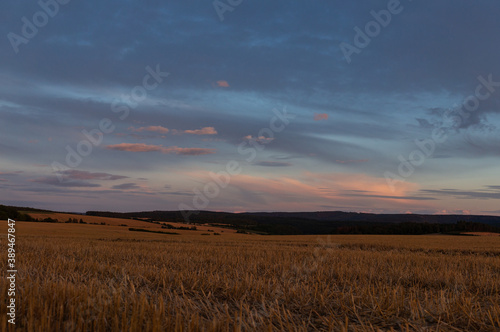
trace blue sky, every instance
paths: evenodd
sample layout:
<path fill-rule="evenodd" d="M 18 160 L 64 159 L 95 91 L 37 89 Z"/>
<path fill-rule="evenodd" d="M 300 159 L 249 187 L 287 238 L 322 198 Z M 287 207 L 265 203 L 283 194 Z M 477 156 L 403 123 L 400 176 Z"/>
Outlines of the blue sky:
<path fill-rule="evenodd" d="M 33 2 L 6 1 L 1 5 L 0 90 L 0 203 L 68 211 L 107 210 L 119 211 L 197 209 L 224 211 L 301 211 L 334 210 L 398 213 L 500 214 L 499 146 L 500 106 L 500 48 L 498 42 L 500 4 L 494 1 L 344 1 L 314 2 L 284 1 L 105 1 L 51 1 Z M 236 165 L 238 172 L 229 175 L 227 165 Z M 67 159 L 68 150 L 79 155 Z"/>

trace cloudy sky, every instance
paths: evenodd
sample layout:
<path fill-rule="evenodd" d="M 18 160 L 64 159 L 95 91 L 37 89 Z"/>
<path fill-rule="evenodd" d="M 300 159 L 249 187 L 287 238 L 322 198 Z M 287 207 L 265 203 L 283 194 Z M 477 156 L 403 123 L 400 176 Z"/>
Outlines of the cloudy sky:
<path fill-rule="evenodd" d="M 195 1 L 90 1 L 66 0 L 18 1 L 8 0 L 1 3 L 0 88 L 0 203 L 68 211 L 107 210 L 121 211 L 199 209 L 222 211 L 301 211 L 334 210 L 397 213 L 418 213 L 499 214 L 500 182 L 500 43 L 500 2 L 492 0 L 400 1 L 253 1 L 245 0 Z"/>

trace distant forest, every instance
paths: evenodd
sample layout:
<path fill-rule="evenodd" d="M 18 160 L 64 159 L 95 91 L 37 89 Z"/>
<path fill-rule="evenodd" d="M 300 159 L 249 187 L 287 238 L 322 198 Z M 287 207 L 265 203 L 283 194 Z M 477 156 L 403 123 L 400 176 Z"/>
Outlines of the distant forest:
<path fill-rule="evenodd" d="M 448 234 L 458 234 L 464 232 L 489 232 L 500 233 L 500 218 L 487 216 L 462 216 L 465 220 L 460 220 L 461 216 L 447 215 L 438 216 L 432 214 L 427 220 L 425 215 L 382 215 L 344 212 L 300 213 L 233 213 L 201 211 L 191 215 L 190 220 L 191 224 L 205 224 L 236 229 L 240 232 L 262 234 L 285 235 L 320 234 L 386 234 L 415 235 L 441 233 Z M 124 213 L 89 211 L 86 215 L 120 218 L 136 219 L 146 221 L 185 222 L 182 213 L 178 211 L 153 211 Z"/>
<path fill-rule="evenodd" d="M 0 205 L 0 220 L 6 220 L 10 218 L 11 219 L 18 221 L 30 221 L 33 219 L 27 214 L 20 211 L 40 211 L 35 209 L 29 208 L 21 208 L 13 206 Z"/>
<path fill-rule="evenodd" d="M 235 229 L 241 233 L 247 233 L 277 235 L 338 234 L 383 234 L 406 235 L 441 234 L 457 235 L 467 232 L 483 232 L 500 233 L 500 217 L 488 216 L 461 216 L 469 220 L 460 220 L 460 216 L 452 215 L 382 215 L 344 212 L 333 212 L 289 213 L 278 212 L 274 213 L 233 213 L 200 211 L 191 215 L 189 224 L 204 224 Z M 140 220 L 148 222 L 167 222 L 186 223 L 181 211 L 154 211 L 125 213 L 90 211 L 86 215 Z M 0 219 L 5 220 L 9 218 L 19 221 L 38 221 L 29 216 L 28 212 L 51 212 L 51 211 L 22 207 L 0 205 Z M 58 222 L 54 219 L 47 218 L 40 222 Z M 77 218 L 72 222 L 78 222 Z"/>

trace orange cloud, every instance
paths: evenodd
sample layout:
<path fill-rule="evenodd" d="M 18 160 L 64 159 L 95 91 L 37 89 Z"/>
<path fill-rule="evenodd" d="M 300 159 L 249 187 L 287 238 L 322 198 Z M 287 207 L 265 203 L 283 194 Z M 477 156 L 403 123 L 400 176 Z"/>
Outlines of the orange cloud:
<path fill-rule="evenodd" d="M 397 211 L 415 210 L 429 207 L 432 201 L 426 200 L 420 200 L 412 195 L 419 189 L 417 184 L 406 182 L 397 187 L 397 191 L 393 193 L 387 184 L 385 178 L 371 176 L 364 174 L 340 173 L 315 173 L 307 172 L 297 176 L 265 177 L 241 174 L 232 176 L 230 180 L 231 186 L 221 191 L 221 195 L 216 199 L 224 205 L 230 204 L 231 209 L 262 210 L 262 203 L 271 206 L 274 211 L 285 210 L 291 211 L 328 210 L 335 208 L 351 210 L 355 209 L 375 212 L 390 209 Z M 192 179 L 197 179 L 207 183 L 213 180 L 201 172 L 182 173 Z M 214 200 L 213 208 L 218 208 L 217 204 Z"/>
<path fill-rule="evenodd" d="M 175 147 L 169 147 L 162 150 L 163 153 L 175 153 L 181 155 L 198 155 L 213 154 L 217 151 L 215 149 L 201 148 L 182 148 L 174 146 Z"/>
<path fill-rule="evenodd" d="M 138 128 L 131 127 L 128 129 L 137 132 L 147 131 L 163 133 L 168 133 L 169 131 L 169 129 L 161 126 L 150 126 L 146 127 L 142 127 Z"/>
<path fill-rule="evenodd" d="M 314 116 L 314 121 L 327 120 L 328 118 L 328 114 L 326 113 L 315 113 Z"/>
<path fill-rule="evenodd" d="M 106 146 L 107 149 L 123 151 L 134 152 L 148 152 L 157 151 L 168 154 L 169 153 L 173 153 L 181 155 L 197 155 L 212 154 L 216 152 L 216 149 L 198 148 L 182 148 L 174 146 L 172 147 L 164 147 L 160 145 L 151 145 L 139 143 L 120 143 L 122 144 L 110 145 Z"/>
<path fill-rule="evenodd" d="M 194 130 L 188 130 L 182 131 L 187 134 L 204 135 L 213 135 L 217 134 L 217 132 L 214 127 L 203 127 L 205 128 Z"/>
<path fill-rule="evenodd" d="M 217 83 L 219 87 L 223 87 L 225 88 L 229 87 L 229 86 L 228 82 L 224 80 L 219 80 L 221 81 L 217 81 Z"/>
<path fill-rule="evenodd" d="M 160 151 L 164 148 L 161 146 L 144 144 L 140 143 L 120 143 L 122 144 L 108 145 L 106 147 L 107 149 L 123 151 L 136 152 L 147 152 L 156 151 Z"/>
<path fill-rule="evenodd" d="M 214 127 L 204 127 L 200 129 L 192 130 L 181 130 L 173 129 L 171 130 L 165 127 L 161 126 L 146 126 L 148 127 L 143 127 L 137 128 L 133 127 L 129 127 L 128 130 L 135 132 L 144 132 L 142 131 L 156 132 L 164 134 L 171 132 L 173 134 L 181 134 L 186 133 L 184 134 L 206 135 L 215 135 L 218 133 L 215 129 Z"/>
<path fill-rule="evenodd" d="M 453 214 L 470 215 L 471 213 L 471 211 L 469 210 L 451 210 L 443 209 L 438 211 L 437 211 L 433 214 L 438 215 L 446 215 Z"/>

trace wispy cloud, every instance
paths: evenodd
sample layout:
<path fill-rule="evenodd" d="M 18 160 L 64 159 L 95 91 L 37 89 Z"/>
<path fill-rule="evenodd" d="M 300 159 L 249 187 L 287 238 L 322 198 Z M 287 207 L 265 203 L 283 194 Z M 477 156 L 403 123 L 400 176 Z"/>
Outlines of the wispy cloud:
<path fill-rule="evenodd" d="M 128 178 L 127 176 L 116 175 L 108 173 L 98 172 L 94 173 L 86 171 L 74 170 L 65 170 L 67 171 L 62 171 L 59 173 L 70 179 L 83 180 L 116 180 Z"/>
<path fill-rule="evenodd" d="M 143 152 L 162 151 L 163 147 L 159 145 L 152 145 L 140 143 L 121 143 L 119 144 L 111 145 L 107 145 L 106 148 L 111 150 L 115 150 L 133 152 Z"/>
<path fill-rule="evenodd" d="M 164 149 L 162 152 L 167 153 L 175 153 L 181 155 L 192 155 L 190 156 L 198 155 L 213 154 L 217 151 L 215 149 L 203 148 L 182 148 L 174 146 L 175 147 L 169 147 Z"/>
<path fill-rule="evenodd" d="M 200 129 L 190 130 L 181 130 L 175 129 L 171 130 L 165 127 L 161 126 L 148 126 L 146 127 L 138 127 L 140 128 L 131 127 L 127 128 L 131 131 L 136 132 L 145 132 L 143 131 L 162 133 L 160 134 L 165 134 L 170 132 L 174 134 L 183 134 L 206 135 L 215 135 L 218 133 L 214 127 L 204 127 Z"/>
<path fill-rule="evenodd" d="M 205 127 L 200 129 L 194 130 L 185 130 L 182 132 L 188 134 L 201 135 L 213 135 L 217 134 L 217 132 L 214 127 Z"/>
<path fill-rule="evenodd" d="M 112 186 L 112 189 L 123 190 L 140 189 L 141 187 L 134 183 L 125 183 L 123 184 Z"/>
<path fill-rule="evenodd" d="M 142 131 L 156 132 L 164 134 L 169 132 L 170 131 L 169 129 L 162 126 L 149 126 L 145 127 L 135 128 L 133 127 L 129 127 L 129 130 L 136 132 L 144 132 Z"/>
<path fill-rule="evenodd" d="M 318 209 L 326 205 L 355 206 L 369 210 L 383 204 L 386 209 L 389 207 L 395 211 L 419 210 L 424 208 L 428 209 L 435 200 L 431 197 L 427 197 L 413 194 L 419 189 L 417 184 L 405 182 L 394 194 L 388 189 L 384 178 L 371 176 L 364 174 L 338 173 L 320 173 L 304 172 L 301 176 L 295 177 L 288 176 L 272 177 L 240 174 L 231 177 L 231 187 L 226 192 L 222 193 L 219 202 L 214 202 L 214 208 L 227 208 L 236 209 L 245 207 L 254 210 L 263 210 L 264 204 L 274 210 L 307 210 Z M 205 179 L 203 174 L 193 172 L 188 175 L 194 178 Z"/>
<path fill-rule="evenodd" d="M 500 186 L 486 186 L 487 189 L 467 190 L 446 189 L 432 190 L 421 190 L 421 192 L 428 194 L 444 196 L 449 196 L 457 198 L 466 199 L 500 199 Z"/>
<path fill-rule="evenodd" d="M 342 196 L 350 197 L 377 198 L 388 199 L 409 200 L 414 200 L 418 201 L 420 200 L 424 201 L 429 200 L 435 200 L 437 199 L 433 197 L 421 196 L 400 196 L 382 195 L 358 193 L 351 193 L 347 192 L 342 194 L 344 195 Z"/>
<path fill-rule="evenodd" d="M 370 161 L 367 159 L 362 159 L 358 160 L 337 160 L 335 161 L 342 164 L 359 163 L 364 163 Z"/>
<path fill-rule="evenodd" d="M 199 155 L 212 154 L 216 152 L 216 149 L 201 148 L 183 148 L 175 146 L 171 147 L 164 147 L 161 145 L 153 145 L 138 143 L 122 143 L 120 144 L 110 145 L 106 146 L 107 149 L 123 151 L 134 152 L 151 152 L 158 151 L 166 154 L 173 153 L 181 155 L 192 155 L 190 156 Z"/>
<path fill-rule="evenodd" d="M 274 138 L 268 137 L 270 138 L 263 136 L 255 137 L 251 135 L 248 135 L 244 137 L 245 140 L 261 142 L 265 142 L 266 143 L 270 142 L 274 140 Z"/>
<path fill-rule="evenodd" d="M 261 161 L 253 164 L 259 166 L 272 167 L 285 167 L 292 166 L 292 164 L 287 162 L 268 161 Z"/>
<path fill-rule="evenodd" d="M 45 177 L 43 178 L 39 178 L 31 180 L 31 182 L 50 185 L 62 187 L 89 187 L 87 188 L 96 187 L 101 187 L 101 185 L 82 181 L 61 181 L 56 177 Z"/>
<path fill-rule="evenodd" d="M 0 172 L 0 175 L 4 175 L 15 176 L 23 173 L 23 171 L 16 171 L 14 172 Z"/>

